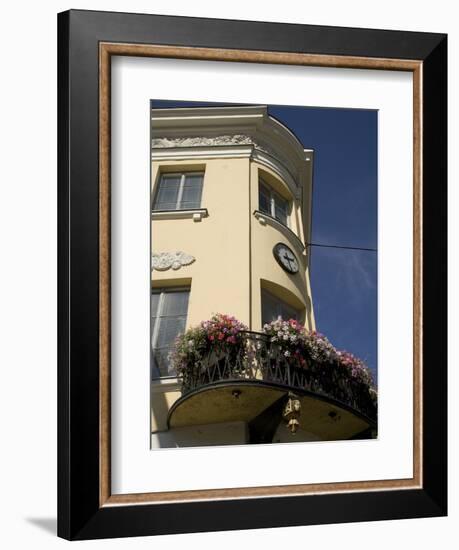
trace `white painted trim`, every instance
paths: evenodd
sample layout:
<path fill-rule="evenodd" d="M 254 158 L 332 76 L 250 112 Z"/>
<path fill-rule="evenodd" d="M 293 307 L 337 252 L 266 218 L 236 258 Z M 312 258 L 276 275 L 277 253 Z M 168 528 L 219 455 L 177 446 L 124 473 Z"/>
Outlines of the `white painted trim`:
<path fill-rule="evenodd" d="M 151 393 L 163 393 L 177 391 L 181 391 L 181 382 L 179 378 L 176 377 L 172 378 L 164 378 L 153 380 L 151 383 Z"/>
<path fill-rule="evenodd" d="M 222 146 L 202 147 L 198 146 L 186 147 L 153 148 L 151 156 L 152 161 L 180 160 L 201 159 L 224 158 L 239 158 L 250 157 L 253 149 L 253 145 L 234 145 L 232 146 Z"/>
<path fill-rule="evenodd" d="M 203 128 L 214 128 L 222 125 L 229 126 L 260 126 L 267 117 L 266 105 L 259 106 L 210 107 L 192 108 L 174 108 L 172 114 L 170 109 L 152 109 L 152 113 L 151 120 L 153 128 L 169 129 L 173 130 L 178 127 L 182 130 L 190 127 L 194 129 L 196 125 Z"/>
<path fill-rule="evenodd" d="M 159 325 L 158 320 L 161 316 L 161 313 L 163 309 L 164 301 L 164 293 L 163 289 L 159 289 L 155 294 L 159 294 L 159 300 L 157 308 L 157 313 L 155 316 L 155 321 L 152 332 L 151 341 L 151 345 L 153 351 L 156 347 L 158 337 Z"/>
<path fill-rule="evenodd" d="M 167 172 L 159 174 L 159 179 L 155 188 L 153 203 L 154 204 L 156 203 L 158 194 L 161 187 L 162 180 L 172 177 L 180 177 L 179 188 L 176 203 L 176 210 L 180 210 L 180 206 L 182 201 L 184 185 L 187 176 L 202 176 L 201 187 L 201 197 L 202 199 L 202 189 L 205 173 L 204 171 L 182 172 L 173 172 L 171 173 Z M 201 204 L 201 199 L 199 201 Z"/>
<path fill-rule="evenodd" d="M 301 195 L 301 189 L 297 185 L 293 177 L 289 172 L 277 158 L 276 159 L 267 153 L 258 149 L 254 148 L 252 155 L 252 160 L 271 169 L 274 172 L 285 182 L 294 198 L 299 199 Z"/>
<path fill-rule="evenodd" d="M 164 219 L 168 220 L 175 219 L 192 219 L 195 221 L 200 221 L 204 218 L 208 217 L 208 211 L 205 207 L 200 209 L 178 210 L 162 211 L 151 211 L 151 220 L 160 220 Z"/>

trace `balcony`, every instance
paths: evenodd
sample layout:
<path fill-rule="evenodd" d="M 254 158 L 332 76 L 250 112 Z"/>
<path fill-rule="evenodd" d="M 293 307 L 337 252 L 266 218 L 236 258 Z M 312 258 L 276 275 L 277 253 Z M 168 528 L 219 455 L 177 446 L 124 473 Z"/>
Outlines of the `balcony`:
<path fill-rule="evenodd" d="M 238 346 L 212 346 L 201 360 L 187 366 L 182 375 L 181 397 L 176 401 L 169 412 L 168 423 L 170 428 L 242 421 L 247 423 L 250 443 L 270 443 L 281 425 L 301 440 L 301 435 L 310 434 L 314 439 L 329 440 L 349 439 L 374 436 L 376 428 L 376 394 L 366 385 L 354 379 L 339 365 L 320 363 L 309 358 L 288 356 L 264 334 L 246 331 L 241 334 L 243 343 Z"/>

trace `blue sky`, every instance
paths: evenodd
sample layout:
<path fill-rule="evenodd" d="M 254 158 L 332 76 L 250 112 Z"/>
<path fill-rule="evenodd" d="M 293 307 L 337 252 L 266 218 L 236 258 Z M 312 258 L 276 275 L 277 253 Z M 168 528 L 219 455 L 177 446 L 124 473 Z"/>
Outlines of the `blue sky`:
<path fill-rule="evenodd" d="M 312 244 L 377 249 L 377 111 L 367 110 L 287 106 L 269 106 L 269 113 L 293 131 L 305 148 L 314 149 L 314 167 L 312 221 Z M 337 348 L 347 350 L 364 359 L 377 378 L 377 252 L 311 246 L 311 285 L 317 329 L 328 337 Z M 213 104 L 164 101 L 152 101 L 152 107 L 202 106 Z"/>

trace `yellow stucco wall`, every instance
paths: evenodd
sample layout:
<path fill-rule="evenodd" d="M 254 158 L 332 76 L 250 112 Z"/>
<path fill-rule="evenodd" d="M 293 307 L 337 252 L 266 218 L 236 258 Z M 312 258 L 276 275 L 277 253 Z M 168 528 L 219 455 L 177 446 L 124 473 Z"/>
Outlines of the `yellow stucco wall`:
<path fill-rule="evenodd" d="M 163 431 L 167 429 L 167 421 L 168 411 L 176 400 L 180 398 L 181 394 L 179 390 L 175 389 L 168 391 L 166 387 L 160 389 L 154 386 L 158 382 L 152 382 L 151 401 L 151 431 L 154 432 Z"/>
<path fill-rule="evenodd" d="M 160 171 L 205 170 L 201 207 L 207 208 L 209 215 L 198 223 L 191 218 L 153 220 L 151 238 L 153 252 L 174 251 L 183 251 L 195 257 L 195 262 L 178 270 L 156 271 L 152 272 L 152 284 L 156 287 L 175 285 L 182 286 L 192 285 L 186 326 L 192 326 L 218 312 L 233 315 L 254 330 L 261 330 L 261 285 L 270 290 L 281 288 L 273 292 L 298 308 L 301 303 L 306 310 L 305 322 L 308 328 L 314 328 L 306 254 L 301 252 L 298 241 L 287 232 L 282 232 L 274 225 L 260 223 L 253 213 L 258 207 L 258 182 L 260 176 L 271 185 L 277 185 L 276 189 L 292 201 L 292 211 L 290 217 L 290 228 L 304 243 L 301 219 L 301 206 L 298 200 L 294 200 L 285 184 L 265 167 L 261 167 L 247 158 L 226 158 L 192 161 L 153 163 L 153 187 Z M 299 274 L 290 275 L 280 267 L 273 257 L 272 250 L 277 242 L 284 242 L 293 250 L 300 263 Z"/>
<path fill-rule="evenodd" d="M 249 324 L 249 219 L 250 211 L 248 207 L 249 191 L 249 158 L 236 159 L 210 159 L 206 161 L 201 206 L 208 209 L 208 217 L 196 222 L 192 219 L 164 219 L 152 221 L 152 230 L 151 239 L 153 252 L 174 251 L 183 251 L 195 257 L 195 262 L 176 271 L 153 272 L 152 281 L 154 286 L 160 286 L 172 278 L 175 284 L 186 283 L 191 277 L 191 289 L 188 313 L 187 326 L 192 326 L 218 312 L 231 314 L 243 322 Z M 179 171 L 183 165 L 188 169 L 196 169 L 204 166 L 202 161 L 191 162 L 187 161 L 161 164 L 161 169 L 173 167 Z M 156 181 L 159 168 L 158 163 L 153 163 L 153 182 Z"/>
<path fill-rule="evenodd" d="M 293 197 L 285 184 L 274 174 L 268 169 L 253 162 L 251 166 L 251 177 L 252 215 L 251 219 L 252 279 L 252 308 L 253 330 L 261 330 L 261 287 L 265 288 L 296 308 L 305 310 L 305 316 L 303 320 L 308 328 L 315 328 L 312 306 L 306 253 L 298 240 L 304 245 L 304 240 L 301 219 L 301 202 Z M 262 223 L 253 214 L 253 210 L 258 210 L 258 183 L 261 178 L 273 187 L 291 202 L 292 208 L 289 219 L 289 223 L 292 234 L 279 228 L 278 224 Z M 288 274 L 274 259 L 272 251 L 274 246 L 280 242 L 287 244 L 293 251 L 299 262 L 299 272 L 295 274 Z"/>
<path fill-rule="evenodd" d="M 280 229 L 273 224 L 261 224 L 254 214 L 258 207 L 258 182 L 260 176 L 286 198 L 292 199 L 292 210 L 290 218 L 290 228 L 304 244 L 302 214 L 300 200 L 294 200 L 287 186 L 271 170 L 246 158 L 214 158 L 180 161 L 153 161 L 152 166 L 152 197 L 159 172 L 197 171 L 205 168 L 201 207 L 208 209 L 208 216 L 197 222 L 190 218 L 180 219 L 153 219 L 151 226 L 152 253 L 183 251 L 195 257 L 195 262 L 178 270 L 152 271 L 152 283 L 154 287 L 191 285 L 187 322 L 187 327 L 195 325 L 217 312 L 233 315 L 253 330 L 261 330 L 261 287 L 264 287 L 298 308 L 302 306 L 305 311 L 305 323 L 308 328 L 315 328 L 307 260 L 294 236 Z M 167 413 L 174 401 L 181 396 L 177 389 L 170 390 L 152 392 L 152 432 L 167 429 Z M 299 261 L 300 269 L 298 274 L 291 275 L 284 271 L 275 260 L 272 250 L 277 242 L 286 243 L 294 252 Z"/>

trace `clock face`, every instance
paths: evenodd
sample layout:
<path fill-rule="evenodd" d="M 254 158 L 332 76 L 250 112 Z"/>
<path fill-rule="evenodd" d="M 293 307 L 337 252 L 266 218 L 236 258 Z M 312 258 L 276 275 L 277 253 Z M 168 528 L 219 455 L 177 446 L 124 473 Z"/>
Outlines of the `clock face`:
<path fill-rule="evenodd" d="M 291 249 L 286 245 L 282 243 L 279 243 L 274 246 L 273 253 L 276 259 L 283 269 L 290 273 L 294 274 L 298 272 L 299 268 L 299 264 L 297 258 Z"/>

